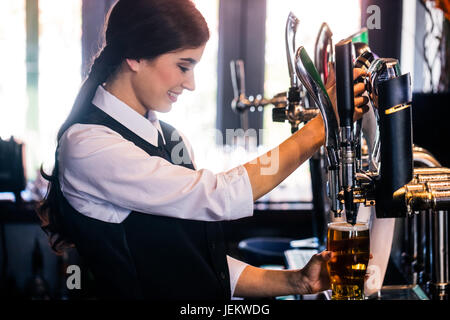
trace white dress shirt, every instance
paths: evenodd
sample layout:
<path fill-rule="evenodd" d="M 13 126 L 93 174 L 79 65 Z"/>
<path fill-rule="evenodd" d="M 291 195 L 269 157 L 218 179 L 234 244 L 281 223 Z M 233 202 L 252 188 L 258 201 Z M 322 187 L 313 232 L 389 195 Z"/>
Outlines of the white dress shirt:
<path fill-rule="evenodd" d="M 216 174 L 206 169 L 192 170 L 179 165 L 175 165 L 160 157 L 150 156 L 140 148 L 107 126 L 88 124 L 74 124 L 66 130 L 59 142 L 58 159 L 60 184 L 63 195 L 75 210 L 89 217 L 111 223 L 121 223 L 133 211 L 178 218 L 207 221 L 218 221 L 239 219 L 253 215 L 253 198 L 251 186 L 247 172 L 242 165 L 228 171 Z M 149 111 L 145 118 L 99 85 L 92 103 L 150 144 L 158 146 L 158 132 L 161 128 L 155 112 Z M 230 284 L 232 295 L 238 278 L 247 264 L 227 256 L 227 260 L 230 273 Z M 194 157 L 192 147 L 184 135 L 180 133 L 192 161 Z"/>

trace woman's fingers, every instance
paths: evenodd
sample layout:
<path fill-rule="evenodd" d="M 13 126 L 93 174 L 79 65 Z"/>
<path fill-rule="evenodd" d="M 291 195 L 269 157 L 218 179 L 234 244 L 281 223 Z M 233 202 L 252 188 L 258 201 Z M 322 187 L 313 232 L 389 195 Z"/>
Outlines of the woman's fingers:
<path fill-rule="evenodd" d="M 368 105 L 367 105 L 369 101 L 368 97 L 360 96 L 366 91 L 365 82 L 359 82 L 354 85 L 354 103 L 355 107 L 354 116 L 354 121 L 360 119 L 369 109 Z M 329 95 L 332 102 L 336 103 L 336 95 L 334 69 L 330 67 L 330 73 L 329 77 L 327 81 L 327 91 Z M 353 71 L 354 80 L 367 75 L 366 71 L 360 68 L 354 68 Z M 332 107 L 336 108 L 334 103 Z"/>
<path fill-rule="evenodd" d="M 360 96 L 366 91 L 365 83 L 364 82 L 361 82 L 354 84 L 354 106 L 355 104 L 354 119 L 355 121 L 361 118 L 369 109 L 368 103 L 369 101 L 368 97 L 364 96 Z M 354 78 L 355 80 L 368 74 L 362 69 L 358 68 L 354 68 L 353 71 Z"/>
<path fill-rule="evenodd" d="M 319 258 L 320 261 L 324 261 L 325 262 L 331 259 L 332 255 L 332 252 L 331 251 L 327 251 L 326 250 L 322 251 L 323 252 L 317 254 L 316 257 Z"/>
<path fill-rule="evenodd" d="M 354 68 L 353 71 L 354 80 L 356 80 L 362 76 L 368 75 L 367 74 L 367 73 L 364 69 L 358 68 Z"/>
<path fill-rule="evenodd" d="M 356 102 L 355 101 L 355 106 L 353 120 L 355 121 L 361 119 L 364 114 L 365 113 L 369 111 L 369 106 L 366 104 L 364 104 L 360 106 L 356 106 Z M 365 97 L 360 97 L 363 98 Z"/>
<path fill-rule="evenodd" d="M 354 85 L 354 95 L 357 96 L 365 92 L 366 89 L 365 84 L 366 83 L 358 83 Z"/>
<path fill-rule="evenodd" d="M 358 96 L 360 97 L 355 97 L 354 101 L 355 107 L 360 107 L 364 105 L 368 105 L 367 104 L 369 101 L 367 97 L 365 96 Z"/>

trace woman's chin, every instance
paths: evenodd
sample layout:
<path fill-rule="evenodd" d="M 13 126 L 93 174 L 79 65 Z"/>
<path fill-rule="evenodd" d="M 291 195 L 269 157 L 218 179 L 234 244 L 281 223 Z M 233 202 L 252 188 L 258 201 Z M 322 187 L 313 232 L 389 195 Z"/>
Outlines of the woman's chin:
<path fill-rule="evenodd" d="M 164 110 L 160 111 L 163 113 L 167 113 L 171 111 L 172 109 L 172 104 L 169 105 L 162 109 Z"/>
<path fill-rule="evenodd" d="M 171 111 L 172 109 L 172 104 L 166 104 L 168 105 L 159 106 L 158 108 L 154 108 L 153 110 L 160 113 L 167 113 Z"/>

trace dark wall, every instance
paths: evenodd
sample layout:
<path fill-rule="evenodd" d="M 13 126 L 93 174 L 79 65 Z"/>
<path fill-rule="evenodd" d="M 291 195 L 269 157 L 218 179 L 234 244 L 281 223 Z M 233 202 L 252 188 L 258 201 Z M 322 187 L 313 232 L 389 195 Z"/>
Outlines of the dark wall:
<path fill-rule="evenodd" d="M 449 145 L 450 133 L 450 109 L 449 105 L 450 99 L 450 93 L 433 94 L 415 93 L 413 97 L 412 111 L 413 117 L 413 142 L 418 146 L 426 149 L 445 167 L 450 167 L 450 149 Z"/>
<path fill-rule="evenodd" d="M 380 7 L 380 29 L 369 29 L 369 41 L 372 51 L 381 57 L 400 59 L 401 51 L 402 12 L 402 0 L 393 0 L 389 1 L 385 0 L 362 0 L 361 13 L 361 27 L 367 27 L 367 20 L 372 14 L 371 12 L 367 13 L 367 8 L 373 5 Z"/>

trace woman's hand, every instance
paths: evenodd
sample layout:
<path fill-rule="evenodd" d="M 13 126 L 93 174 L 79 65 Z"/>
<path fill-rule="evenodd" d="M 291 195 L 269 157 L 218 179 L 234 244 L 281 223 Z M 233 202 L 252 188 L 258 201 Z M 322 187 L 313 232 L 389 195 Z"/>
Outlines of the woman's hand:
<path fill-rule="evenodd" d="M 320 292 L 326 290 L 330 288 L 330 284 L 329 277 L 327 269 L 327 262 L 331 259 L 332 255 L 332 251 L 324 251 L 314 255 L 306 265 L 304 268 L 299 270 L 294 284 L 297 294 L 312 294 Z"/>
<path fill-rule="evenodd" d="M 365 112 L 369 111 L 368 102 L 368 98 L 362 95 L 365 91 L 365 83 L 355 83 L 354 86 L 354 103 L 355 107 L 354 116 L 354 121 L 355 121 L 361 118 Z M 326 82 L 325 87 L 333 105 L 336 115 L 337 119 L 339 119 L 337 108 L 336 86 L 335 75 L 334 67 L 329 63 L 329 68 L 330 72 Z M 362 69 L 358 68 L 353 68 L 354 81 L 361 77 L 368 74 Z"/>
<path fill-rule="evenodd" d="M 330 251 L 324 251 L 314 255 L 303 269 L 298 270 L 296 275 L 294 278 L 294 291 L 298 294 L 314 294 L 325 290 L 330 289 L 330 282 L 329 275 L 327 269 L 327 262 L 333 257 L 333 253 Z M 367 273 L 365 276 L 365 281 L 370 277 Z M 372 254 L 369 255 L 369 260 L 373 258 Z"/>

